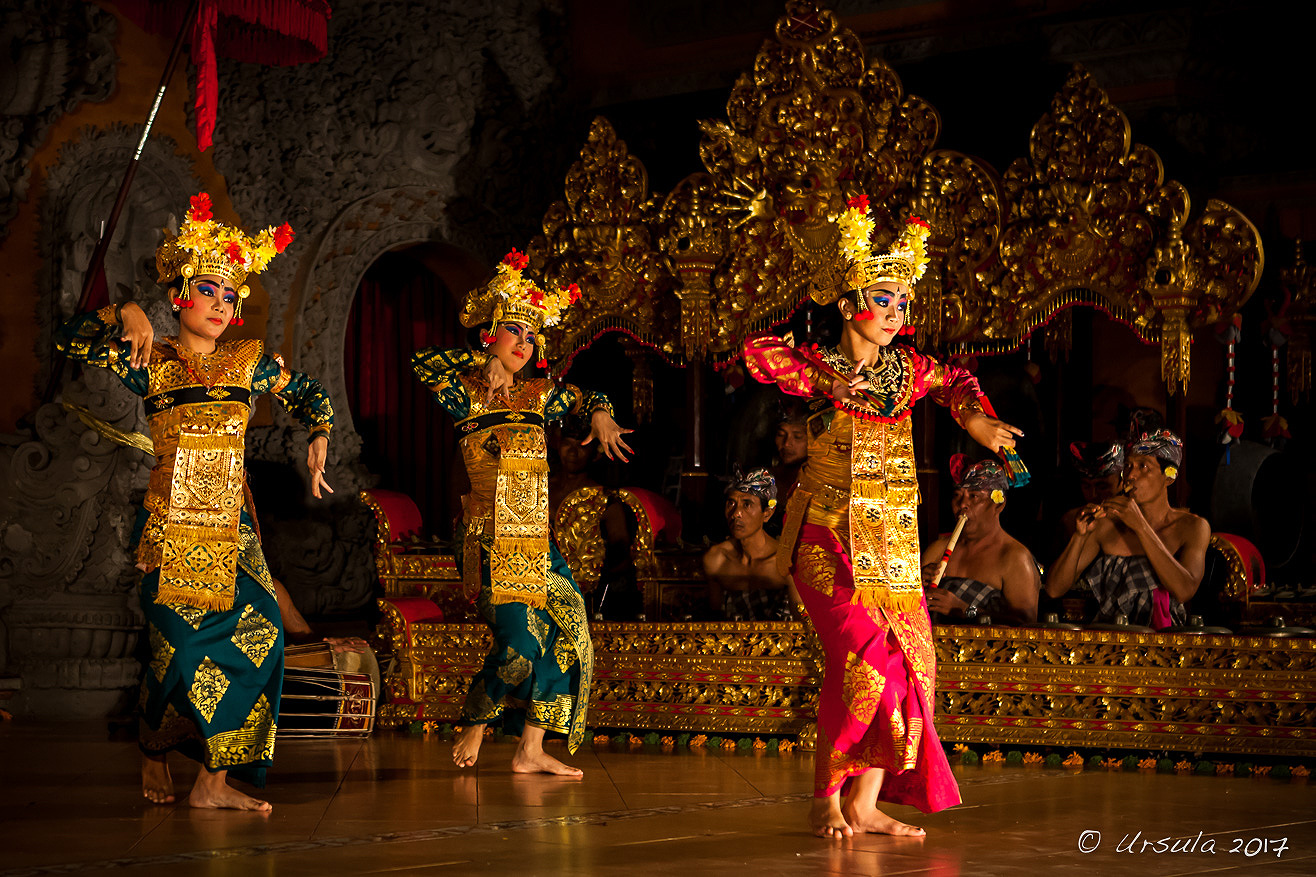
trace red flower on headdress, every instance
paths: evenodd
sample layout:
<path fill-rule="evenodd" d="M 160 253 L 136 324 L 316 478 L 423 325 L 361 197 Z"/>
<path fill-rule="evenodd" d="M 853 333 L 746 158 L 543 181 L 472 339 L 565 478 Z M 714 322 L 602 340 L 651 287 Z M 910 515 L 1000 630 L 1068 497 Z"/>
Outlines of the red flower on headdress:
<path fill-rule="evenodd" d="M 286 222 L 274 231 L 274 245 L 277 252 L 282 253 L 292 241 L 294 237 L 294 232 L 288 223 Z"/>
<path fill-rule="evenodd" d="M 579 300 L 581 293 L 578 284 L 572 282 L 567 289 L 568 297 L 568 304 L 570 305 Z"/>
<path fill-rule="evenodd" d="M 205 222 L 212 218 L 211 202 L 209 194 L 204 192 L 191 197 L 190 202 L 189 220 L 197 222 Z"/>
<path fill-rule="evenodd" d="M 241 245 L 235 241 L 230 241 L 224 251 L 224 252 L 229 261 L 235 264 L 242 264 L 243 258 Z"/>
<path fill-rule="evenodd" d="M 514 248 L 503 258 L 502 262 L 515 270 L 523 270 L 528 267 L 529 261 L 528 256 L 519 252 Z"/>
<path fill-rule="evenodd" d="M 530 297 L 530 301 L 533 306 L 543 309 L 544 305 L 544 292 L 537 288 L 533 288 Z"/>
<path fill-rule="evenodd" d="M 847 207 L 861 210 L 866 213 L 869 209 L 869 203 L 867 194 L 862 194 L 851 198 L 847 202 Z"/>
<path fill-rule="evenodd" d="M 926 221 L 916 216 L 910 216 L 907 224 L 917 225 L 923 228 L 930 229 L 930 224 Z"/>

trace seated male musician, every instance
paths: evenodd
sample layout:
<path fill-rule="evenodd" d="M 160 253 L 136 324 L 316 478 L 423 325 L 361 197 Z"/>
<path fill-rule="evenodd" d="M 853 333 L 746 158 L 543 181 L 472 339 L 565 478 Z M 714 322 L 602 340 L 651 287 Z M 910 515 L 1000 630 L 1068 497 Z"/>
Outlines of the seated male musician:
<path fill-rule="evenodd" d="M 776 563 L 778 541 L 766 533 L 762 527 L 775 511 L 777 491 L 775 481 L 766 469 L 756 469 L 743 476 L 737 475 L 726 489 L 725 515 L 731 537 L 711 547 L 703 556 L 703 568 L 709 584 L 709 600 L 712 611 L 728 620 L 753 621 L 790 620 L 793 593 L 789 578 L 778 573 Z"/>
<path fill-rule="evenodd" d="M 927 590 L 927 604 L 934 621 L 948 621 L 965 617 L 971 610 L 979 616 L 988 616 L 996 624 L 1025 624 L 1035 622 L 1041 582 L 1037 564 L 1031 552 L 1003 529 L 1000 520 L 1009 487 L 1008 475 L 999 463 L 989 460 L 969 465 L 964 454 L 955 454 L 950 461 L 951 477 L 956 486 L 952 499 L 952 511 L 965 517 L 965 523 L 939 586 Z M 925 585 L 931 585 L 950 536 L 943 535 L 931 543 L 923 553 L 923 572 Z"/>
<path fill-rule="evenodd" d="M 1058 598 L 1077 583 L 1086 583 L 1099 603 L 1096 622 L 1109 623 L 1124 615 L 1130 623 L 1160 630 L 1184 624 L 1187 615 L 1184 605 L 1196 593 L 1205 571 L 1205 555 L 1212 531 L 1205 519 L 1169 505 L 1168 488 L 1177 479 L 1183 459 L 1182 441 L 1170 431 L 1162 429 L 1133 441 L 1126 449 L 1124 494 L 1085 507 L 1076 518 L 1076 531 L 1051 569 L 1046 586 L 1047 594 Z"/>
<path fill-rule="evenodd" d="M 1124 446 L 1119 442 L 1110 441 L 1106 442 L 1072 442 L 1069 449 L 1073 465 L 1079 476 L 1079 483 L 1083 504 L 1067 511 L 1061 518 L 1066 540 L 1075 533 L 1077 516 L 1088 506 L 1100 504 L 1106 500 L 1119 495 L 1122 487 L 1125 462 Z"/>

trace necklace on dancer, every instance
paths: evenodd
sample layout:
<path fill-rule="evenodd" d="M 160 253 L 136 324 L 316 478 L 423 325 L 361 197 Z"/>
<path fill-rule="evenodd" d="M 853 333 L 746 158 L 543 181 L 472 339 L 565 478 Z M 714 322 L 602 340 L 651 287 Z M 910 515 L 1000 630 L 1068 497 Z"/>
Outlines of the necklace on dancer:
<path fill-rule="evenodd" d="M 214 351 L 210 354 L 197 353 L 185 347 L 176 339 L 167 339 L 179 355 L 179 360 L 187 373 L 195 382 L 205 388 L 209 397 L 218 399 L 227 398 L 229 394 L 227 390 L 216 386 L 223 375 L 223 371 L 212 379 L 207 380 L 193 368 L 189 358 L 203 359 L 208 356 L 213 355 Z"/>

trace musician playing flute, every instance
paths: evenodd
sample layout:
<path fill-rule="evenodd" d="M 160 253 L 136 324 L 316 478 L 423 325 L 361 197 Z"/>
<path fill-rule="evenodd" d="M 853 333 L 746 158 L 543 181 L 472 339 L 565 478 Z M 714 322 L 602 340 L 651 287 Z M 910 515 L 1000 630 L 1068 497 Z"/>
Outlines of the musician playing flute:
<path fill-rule="evenodd" d="M 1000 521 L 1010 487 L 1007 471 L 993 459 L 970 464 L 964 454 L 956 454 L 950 460 L 950 474 L 955 487 L 952 497 L 951 509 L 964 524 L 940 581 L 926 592 L 927 605 L 935 621 L 957 621 L 971 612 L 981 617 L 990 617 L 996 624 L 1024 624 L 1036 621 L 1041 578 L 1036 561 L 1028 549 L 1004 530 Z M 923 553 L 923 581 L 930 586 L 948 546 L 949 536 L 942 536 L 932 542 Z"/>
<path fill-rule="evenodd" d="M 324 480 L 328 439 L 334 421 L 331 402 L 316 379 L 290 370 L 255 339 L 219 340 L 229 325 L 240 325 L 248 275 L 259 272 L 293 240 L 287 224 L 252 236 L 212 219 L 209 195 L 196 195 L 178 235 L 168 235 L 156 252 L 159 281 L 172 284 L 172 310 L 180 318 L 177 337 L 156 338 L 142 307 L 131 302 L 76 316 L 61 328 L 56 347 L 76 361 L 111 370 L 131 391 L 143 397 L 156 459 L 145 497 L 146 519 L 137 550 L 138 568 L 144 572 L 139 591 L 151 653 L 140 696 L 143 795 L 154 804 L 173 803 L 175 795 L 166 755 L 175 750 L 203 765 L 187 800 L 192 807 L 268 811 L 271 805 L 228 785 L 233 776 L 263 788 L 266 769 L 272 762 L 282 680 L 284 639 L 276 591 L 263 556 L 244 473 L 245 430 L 256 395 L 271 393 L 310 430 L 307 459 L 313 496 L 332 491 Z"/>
<path fill-rule="evenodd" d="M 924 395 L 945 406 L 974 439 L 994 451 L 1012 447 L 1019 430 L 988 415 L 978 383 L 969 373 L 891 342 L 905 329 L 912 289 L 926 268 L 927 223 L 912 217 L 889 250 L 874 249 L 866 196 L 851 199 L 839 220 L 845 283 L 829 290 L 816 288 L 810 294 L 821 305 L 836 304 L 844 321 L 842 338 L 835 348 L 803 350 L 773 336 L 752 337 L 743 349 L 748 370 L 760 382 L 774 382 L 786 393 L 810 398 L 809 454 L 787 506 L 778 557 L 792 575 L 824 648 L 825 666 L 819 700 L 814 798 L 809 820 L 817 836 L 839 838 L 862 832 L 919 837 L 924 830 L 901 822 L 877 809 L 878 800 L 936 811 L 960 803 L 959 793 L 933 726 L 935 658 L 921 578 L 917 518 L 918 491 L 911 422 L 912 405 Z"/>

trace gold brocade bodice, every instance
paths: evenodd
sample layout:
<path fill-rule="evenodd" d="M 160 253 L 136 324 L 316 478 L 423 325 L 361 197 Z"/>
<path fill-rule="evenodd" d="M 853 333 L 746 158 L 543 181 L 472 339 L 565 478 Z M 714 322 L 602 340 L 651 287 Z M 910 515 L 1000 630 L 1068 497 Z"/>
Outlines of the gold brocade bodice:
<path fill-rule="evenodd" d="M 241 545 L 238 532 L 243 501 L 245 433 L 251 406 L 252 380 L 263 351 L 262 341 L 248 339 L 217 344 L 215 352 L 203 356 L 175 346 L 158 345 L 147 368 L 148 388 L 144 401 L 157 460 L 151 475 L 144 506 L 150 514 L 139 546 L 138 559 L 148 570 L 161 569 L 159 600 L 222 610 L 231 599 Z"/>
<path fill-rule="evenodd" d="M 538 379 L 513 386 L 510 408 L 502 399 L 486 405 L 487 386 L 477 377 L 464 374 L 461 378 L 470 399 L 470 414 L 456 424 L 460 447 L 471 488 L 464 501 L 464 518 L 469 523 L 491 520 L 494 510 L 499 467 L 506 451 L 508 459 L 534 457 L 547 461 L 543 412 L 554 386 L 553 381 Z M 546 485 L 543 500 L 547 520 L 547 490 Z"/>
<path fill-rule="evenodd" d="M 466 374 L 461 377 L 470 401 L 469 415 L 455 424 L 471 487 L 464 501 L 465 544 L 464 573 L 468 587 L 475 585 L 479 544 L 488 540 L 492 603 L 519 601 L 542 607 L 547 601 L 549 556 L 548 469 L 543 413 L 555 386 L 550 380 L 539 379 L 512 386 L 510 404 L 502 398 L 486 404 L 487 387 L 480 378 Z"/>

